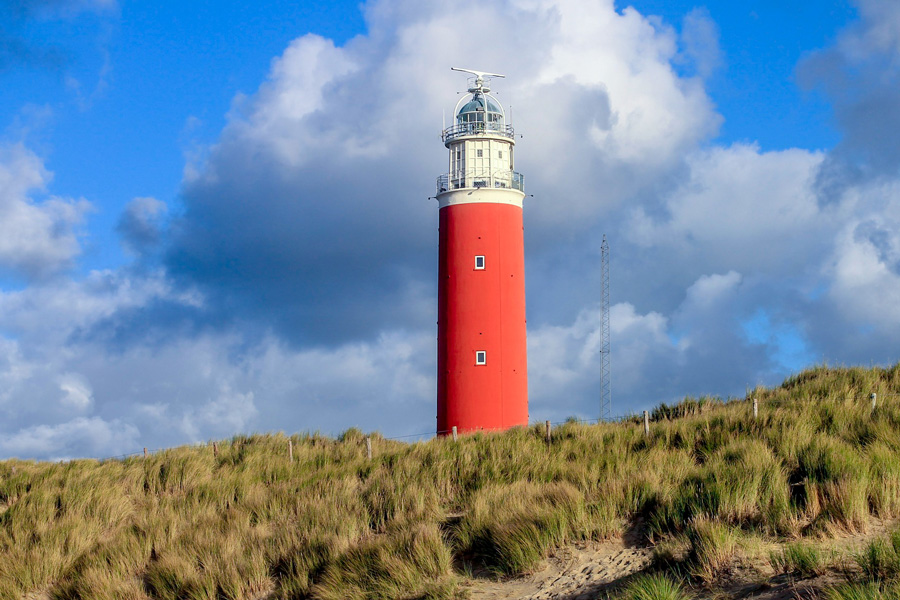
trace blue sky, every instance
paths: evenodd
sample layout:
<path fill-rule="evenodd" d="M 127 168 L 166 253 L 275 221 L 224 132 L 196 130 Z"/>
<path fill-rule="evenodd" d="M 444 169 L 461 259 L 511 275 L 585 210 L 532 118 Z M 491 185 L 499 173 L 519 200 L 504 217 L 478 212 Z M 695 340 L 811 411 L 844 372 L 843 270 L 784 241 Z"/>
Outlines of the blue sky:
<path fill-rule="evenodd" d="M 595 417 L 599 234 L 607 233 L 613 249 L 613 388 L 615 413 L 625 413 L 690 394 L 742 394 L 748 385 L 771 384 L 814 362 L 894 363 L 900 335 L 900 240 L 897 233 L 900 155 L 886 132 L 900 123 L 900 9 L 887 0 L 722 2 L 574 0 L 443 4 L 402 0 L 359 2 L 271 2 L 258 5 L 90 0 L 21 0 L 0 4 L 0 440 L 0 455 L 50 457 L 115 454 L 249 431 L 318 429 L 334 433 L 355 425 L 399 435 L 433 429 L 436 208 L 426 200 L 445 161 L 437 131 L 463 84 L 449 66 L 490 69 L 508 74 L 494 84 L 501 101 L 515 108 L 518 165 L 534 198 L 526 208 L 531 418 Z"/>
<path fill-rule="evenodd" d="M 792 148 L 823 149 L 833 146 L 839 136 L 831 121 L 827 98 L 798 84 L 795 71 L 799 62 L 813 52 L 833 45 L 839 32 L 858 17 L 855 7 L 850 1 L 805 2 L 799 1 L 712 2 L 708 3 L 651 0 L 632 4 L 642 12 L 658 16 L 677 27 L 683 23 L 684 16 L 699 7 L 706 12 L 718 30 L 721 55 L 721 65 L 708 80 L 708 92 L 725 118 L 717 142 L 756 141 L 764 150 Z"/>
<path fill-rule="evenodd" d="M 7 139 L 21 137 L 24 128 L 54 174 L 48 193 L 75 194 L 91 199 L 96 212 L 88 222 L 89 237 L 79 264 L 81 271 L 122 265 L 126 261 L 113 228 L 124 205 L 135 196 L 152 196 L 177 206 L 185 159 L 215 141 L 236 94 L 251 94 L 263 79 L 272 60 L 296 37 L 310 32 L 333 40 L 338 46 L 367 31 L 360 2 L 269 2 L 255 6 L 216 3 L 134 2 L 124 3 L 100 2 L 91 7 L 33 9 L 32 15 L 7 9 L 7 32 L 45 59 L 8 60 L 3 73 L 5 81 L 0 98 Z M 707 91 L 724 119 L 715 142 L 751 141 L 765 150 L 790 148 L 823 149 L 834 145 L 840 135 L 832 125 L 828 99 L 797 84 L 794 70 L 804 55 L 833 43 L 839 31 L 857 17 L 851 2 L 829 2 L 824 5 L 801 2 L 706 3 L 645 0 L 624 4 L 681 31 L 693 10 L 710 19 L 721 50 L 707 80 Z M 674 64 L 684 72 L 695 68 L 689 63 Z"/>
<path fill-rule="evenodd" d="M 114 228 L 119 213 L 132 197 L 146 195 L 177 202 L 185 156 L 197 147 L 214 142 L 236 93 L 253 93 L 273 60 L 297 36 L 311 31 L 342 43 L 365 30 L 359 3 L 279 1 L 253 6 L 215 2 L 182 3 L 172 2 L 101 3 L 74 13 L 61 7 L 31 18 L 6 14 L 9 31 L 37 53 L 52 54 L 50 64 L 11 60 L 6 66 L 0 100 L 1 114 L 15 115 L 5 123 L 8 137 L 16 137 L 23 126 L 33 130 L 55 175 L 48 191 L 81 195 L 91 198 L 99 212 L 89 222 L 91 241 L 80 266 L 84 269 L 113 267 L 123 262 Z"/>

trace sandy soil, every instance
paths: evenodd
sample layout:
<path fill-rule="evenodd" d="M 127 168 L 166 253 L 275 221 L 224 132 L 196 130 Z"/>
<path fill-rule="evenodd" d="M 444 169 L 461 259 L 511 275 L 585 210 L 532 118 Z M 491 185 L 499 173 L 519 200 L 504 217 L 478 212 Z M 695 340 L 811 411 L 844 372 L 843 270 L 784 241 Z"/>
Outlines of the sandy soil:
<path fill-rule="evenodd" d="M 605 592 L 618 582 L 650 565 L 651 549 L 627 546 L 622 543 L 611 542 L 600 544 L 578 544 L 557 551 L 545 561 L 542 569 L 527 577 L 503 581 L 477 580 L 469 590 L 471 600 L 503 600 L 507 599 L 538 600 L 583 600 L 606 597 Z"/>
<path fill-rule="evenodd" d="M 652 549 L 637 542 L 634 537 L 598 543 L 580 543 L 554 551 L 534 573 L 523 577 L 501 580 L 486 576 L 477 576 L 465 587 L 470 600 L 604 600 L 615 597 L 617 589 L 625 585 L 635 575 L 650 565 Z M 846 580 L 836 571 L 814 578 L 800 579 L 786 575 L 775 575 L 766 558 L 771 550 L 778 550 L 778 544 L 767 544 L 736 558 L 725 578 L 712 589 L 695 588 L 691 591 L 697 599 L 740 600 L 820 600 L 827 589 Z M 828 539 L 819 540 L 817 544 L 834 549 L 838 556 L 846 556 L 896 524 L 878 523 L 862 533 L 839 533 Z"/>

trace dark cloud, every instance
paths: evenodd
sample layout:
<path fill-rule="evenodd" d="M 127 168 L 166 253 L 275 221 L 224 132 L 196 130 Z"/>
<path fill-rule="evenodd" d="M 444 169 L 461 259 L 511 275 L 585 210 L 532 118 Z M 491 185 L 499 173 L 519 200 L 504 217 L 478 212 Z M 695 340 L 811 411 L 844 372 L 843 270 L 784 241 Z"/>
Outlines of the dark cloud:
<path fill-rule="evenodd" d="M 429 281 L 436 259 L 436 206 L 425 199 L 427 192 L 411 189 L 416 183 L 428 190 L 430 181 L 413 182 L 401 161 L 415 163 L 414 157 L 401 156 L 394 160 L 344 160 L 337 164 L 324 155 L 294 175 L 257 157 L 244 167 L 225 168 L 213 183 L 199 182 L 186 188 L 187 211 L 173 226 L 174 244 L 167 250 L 166 261 L 170 274 L 189 285 L 196 285 L 209 295 L 216 308 L 244 317 L 255 317 L 274 323 L 286 336 L 308 343 L 344 341 L 354 336 L 372 336 L 383 327 L 410 322 L 415 327 L 425 323 L 416 319 L 417 282 Z M 246 157 L 229 155 L 228 159 L 239 162 Z M 323 155 L 335 149 L 324 147 Z"/>
<path fill-rule="evenodd" d="M 509 80 L 496 80 L 495 88 L 523 135 L 517 163 L 535 200 L 526 207 L 531 257 L 558 247 L 560 236 L 585 236 L 597 219 L 637 193 L 651 198 L 659 183 L 684 166 L 683 149 L 712 133 L 718 120 L 700 86 L 682 85 L 669 68 L 657 73 L 658 63 L 676 52 L 666 37 L 631 11 L 624 16 L 597 7 L 599 21 L 587 32 L 557 12 L 551 20 L 538 10 L 470 4 L 464 12 L 435 14 L 435 5 L 410 7 L 400 31 L 389 33 L 397 24 L 381 24 L 388 2 L 370 15 L 370 35 L 340 48 L 312 35 L 299 39 L 275 62 L 267 83 L 239 107 L 208 160 L 186 182 L 183 193 L 184 213 L 174 223 L 165 261 L 167 269 L 185 285 L 201 287 L 213 310 L 258 317 L 300 344 L 339 343 L 359 336 L 371 337 L 384 328 L 434 326 L 437 203 L 424 199 L 434 193 L 434 177 L 446 168 L 446 152 L 438 137 L 441 111 L 448 113 L 465 81 L 449 72 L 448 66 L 487 62 L 505 65 Z M 484 57 L 483 49 L 452 43 L 461 25 L 474 37 L 482 27 L 497 39 Z M 627 44 L 601 44 L 583 55 L 603 29 L 616 25 Z M 511 25 L 498 31 L 490 25 L 501 17 Z M 554 53 L 575 59 L 551 65 Z"/>
<path fill-rule="evenodd" d="M 842 33 L 836 45 L 812 54 L 798 66 L 798 79 L 807 89 L 819 89 L 832 103 L 836 124 L 842 135 L 840 142 L 831 150 L 818 175 L 817 186 L 823 204 L 835 203 L 849 187 L 872 179 L 897 177 L 900 172 L 900 149 L 894 134 L 900 127 L 900 16 L 900 5 L 882 0 L 859 0 L 861 20 Z"/>
<path fill-rule="evenodd" d="M 876 250 L 879 261 L 900 276 L 900 248 L 898 248 L 896 232 L 891 230 L 883 223 L 871 219 L 858 224 L 854 230 L 854 241 L 869 244 Z"/>
<path fill-rule="evenodd" d="M 150 253 L 156 250 L 162 241 L 165 224 L 163 220 L 167 209 L 166 204 L 153 198 L 146 197 L 133 199 L 126 207 L 119 219 L 116 229 L 122 238 L 123 243 L 128 250 L 137 255 L 142 255 Z"/>

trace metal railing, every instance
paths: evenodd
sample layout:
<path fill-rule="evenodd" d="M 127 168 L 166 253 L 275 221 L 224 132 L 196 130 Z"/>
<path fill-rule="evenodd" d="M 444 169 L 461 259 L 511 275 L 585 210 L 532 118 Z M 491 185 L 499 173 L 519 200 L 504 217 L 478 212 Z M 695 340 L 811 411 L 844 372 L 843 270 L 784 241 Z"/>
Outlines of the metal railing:
<path fill-rule="evenodd" d="M 510 170 L 499 170 L 491 172 L 461 172 L 457 174 L 443 174 L 438 176 L 436 183 L 437 194 L 458 189 L 474 188 L 513 189 L 524 192 L 524 176 L 520 173 Z"/>
<path fill-rule="evenodd" d="M 445 142 L 459 137 L 471 135 L 497 135 L 509 138 L 514 138 L 514 131 L 513 126 L 499 122 L 472 122 L 454 125 L 443 130 L 442 139 Z"/>

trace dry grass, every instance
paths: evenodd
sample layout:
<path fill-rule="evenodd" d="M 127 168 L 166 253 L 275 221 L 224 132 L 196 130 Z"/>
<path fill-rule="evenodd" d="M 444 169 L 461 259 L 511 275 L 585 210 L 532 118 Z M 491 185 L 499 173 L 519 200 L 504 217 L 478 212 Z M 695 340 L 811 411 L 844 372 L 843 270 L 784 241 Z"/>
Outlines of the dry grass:
<path fill-rule="evenodd" d="M 888 396 L 900 392 L 900 365 L 886 369 L 810 369 L 772 390 L 755 389 L 744 399 L 725 402 L 714 399 L 693 400 L 656 410 L 650 437 L 645 437 L 638 419 L 599 425 L 570 423 L 555 429 L 552 445 L 545 444 L 542 427 L 409 444 L 373 437 L 373 460 L 366 460 L 363 433 L 352 429 L 336 440 L 316 435 L 293 435 L 294 463 L 288 462 L 284 435 L 240 436 L 218 443 L 218 457 L 209 446 L 176 448 L 144 458 L 100 462 L 81 460 L 57 464 L 10 460 L 0 464 L 0 599 L 44 593 L 55 600 L 177 598 L 452 598 L 459 594 L 455 559 L 506 574 L 532 570 L 550 548 L 580 539 L 599 539 L 622 534 L 636 519 L 645 524 L 648 539 L 684 539 L 683 572 L 707 582 L 721 574 L 744 535 L 766 539 L 799 538 L 835 531 L 864 531 L 872 520 L 900 517 L 900 399 Z M 760 398 L 760 419 L 751 419 L 749 397 Z M 883 400 L 873 415 L 867 397 L 873 391 Z"/>

